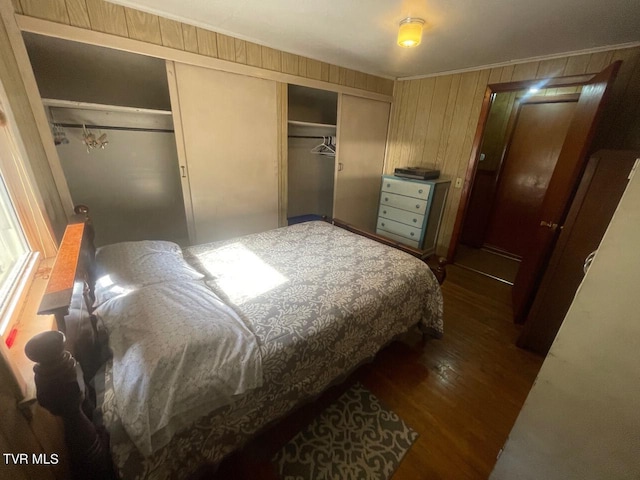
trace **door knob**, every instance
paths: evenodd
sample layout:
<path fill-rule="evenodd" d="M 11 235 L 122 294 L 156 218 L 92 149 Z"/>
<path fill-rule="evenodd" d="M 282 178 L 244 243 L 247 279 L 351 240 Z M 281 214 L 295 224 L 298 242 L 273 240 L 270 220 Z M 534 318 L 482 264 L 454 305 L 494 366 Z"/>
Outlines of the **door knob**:
<path fill-rule="evenodd" d="M 558 224 L 556 223 L 541 221 L 540 224 L 540 226 L 547 227 L 551 229 L 551 230 L 555 230 L 558 228 Z"/>

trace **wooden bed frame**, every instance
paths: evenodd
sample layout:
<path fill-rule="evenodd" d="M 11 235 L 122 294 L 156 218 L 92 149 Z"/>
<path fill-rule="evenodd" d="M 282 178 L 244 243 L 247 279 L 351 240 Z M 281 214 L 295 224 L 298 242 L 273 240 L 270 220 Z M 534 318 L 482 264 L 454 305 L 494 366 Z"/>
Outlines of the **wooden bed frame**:
<path fill-rule="evenodd" d="M 117 478 L 110 454 L 108 433 L 103 429 L 97 428 L 91 420 L 95 405 L 95 393 L 89 385 L 99 366 L 105 361 L 106 339 L 100 338 L 94 317 L 90 313 L 94 298 L 95 272 L 95 247 L 93 242 L 95 235 L 87 206 L 80 205 L 75 208 L 75 214 L 65 232 L 38 313 L 55 315 L 58 331 L 47 331 L 33 337 L 26 345 L 25 352 L 28 358 L 36 363 L 34 369 L 38 403 L 53 414 L 62 417 L 65 434 L 65 442 L 68 448 L 72 477 L 76 479 L 113 479 Z M 79 320 L 87 322 L 92 334 L 82 336 L 64 320 L 69 314 L 74 288 L 82 288 L 86 309 Z M 333 220 L 333 225 L 404 251 L 426 262 L 427 260 L 421 251 L 364 231 L 339 220 Z M 431 269 L 441 285 L 446 277 L 445 259 L 439 259 L 436 267 Z"/>

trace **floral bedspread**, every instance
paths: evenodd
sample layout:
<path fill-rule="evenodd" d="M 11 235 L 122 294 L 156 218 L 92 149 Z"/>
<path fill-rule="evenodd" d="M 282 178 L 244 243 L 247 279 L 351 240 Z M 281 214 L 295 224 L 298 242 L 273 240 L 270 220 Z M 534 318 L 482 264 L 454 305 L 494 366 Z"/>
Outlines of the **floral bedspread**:
<path fill-rule="evenodd" d="M 215 463 L 250 439 L 257 431 L 283 416 L 304 400 L 319 394 L 334 381 L 374 356 L 388 342 L 417 324 L 425 331 L 437 336 L 442 333 L 443 304 L 440 288 L 430 269 L 422 262 L 407 254 L 323 222 L 309 222 L 226 241 L 190 247 L 184 250 L 185 258 L 206 276 L 206 284 L 233 308 L 257 338 L 262 358 L 263 386 L 232 399 L 231 404 L 217 409 L 173 437 L 170 443 L 145 459 L 128 439 L 115 412 L 110 367 L 105 370 L 105 389 L 102 406 L 104 422 L 110 432 L 114 460 L 123 479 L 152 478 L 184 478 L 204 462 Z"/>

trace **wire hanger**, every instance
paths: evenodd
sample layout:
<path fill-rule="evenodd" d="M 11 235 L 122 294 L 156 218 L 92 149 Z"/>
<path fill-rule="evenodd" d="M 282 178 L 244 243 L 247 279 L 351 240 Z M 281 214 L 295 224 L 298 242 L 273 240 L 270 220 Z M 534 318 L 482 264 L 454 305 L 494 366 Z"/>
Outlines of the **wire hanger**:
<path fill-rule="evenodd" d="M 330 156 L 335 156 L 336 154 L 334 137 L 323 137 L 323 142 L 312 149 L 311 149 L 310 153 Z"/>

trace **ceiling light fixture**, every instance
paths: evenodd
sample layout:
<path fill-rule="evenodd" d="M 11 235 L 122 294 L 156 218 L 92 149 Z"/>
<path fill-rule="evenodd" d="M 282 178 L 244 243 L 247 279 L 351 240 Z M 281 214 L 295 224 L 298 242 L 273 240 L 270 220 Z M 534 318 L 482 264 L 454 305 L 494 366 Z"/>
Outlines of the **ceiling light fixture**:
<path fill-rule="evenodd" d="M 397 42 L 400 46 L 408 48 L 418 46 L 421 42 L 423 26 L 425 22 L 422 18 L 418 18 L 407 17 L 400 22 Z"/>

